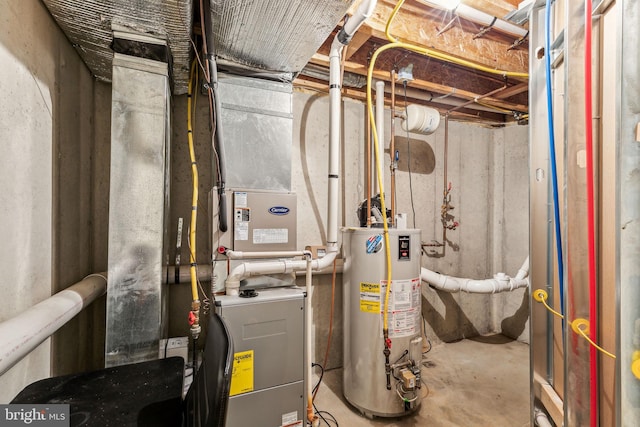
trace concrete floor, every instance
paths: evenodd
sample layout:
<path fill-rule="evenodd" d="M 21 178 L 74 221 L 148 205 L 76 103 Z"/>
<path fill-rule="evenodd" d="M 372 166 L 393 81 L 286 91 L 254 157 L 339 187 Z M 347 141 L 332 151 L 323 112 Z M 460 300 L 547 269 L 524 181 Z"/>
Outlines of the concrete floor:
<path fill-rule="evenodd" d="M 426 395 L 418 412 L 402 418 L 376 418 L 372 420 L 364 417 L 344 399 L 342 392 L 342 369 L 336 369 L 326 372 L 315 402 L 318 409 L 329 411 L 342 427 L 386 426 L 390 427 L 409 426 L 450 427 L 520 427 L 529 426 L 529 346 L 500 335 L 486 337 L 480 337 L 436 346 L 424 356 L 422 374 L 427 387 Z M 320 426 L 326 425 L 321 419 Z"/>

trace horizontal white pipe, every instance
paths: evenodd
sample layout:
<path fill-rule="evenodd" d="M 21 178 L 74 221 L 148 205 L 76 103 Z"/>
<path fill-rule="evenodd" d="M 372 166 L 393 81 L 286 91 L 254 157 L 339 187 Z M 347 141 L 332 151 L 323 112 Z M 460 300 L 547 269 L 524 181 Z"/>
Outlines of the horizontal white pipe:
<path fill-rule="evenodd" d="M 93 301 L 106 293 L 106 273 L 91 274 L 81 281 L 35 305 L 25 310 L 16 316 L 0 323 L 0 375 L 2 375 L 70 320 Z"/>
<path fill-rule="evenodd" d="M 458 292 L 463 291 L 469 293 L 473 293 L 490 294 L 507 291 L 512 291 L 529 285 L 528 274 L 528 266 L 529 262 L 527 257 L 515 278 L 510 277 L 503 273 L 496 273 L 493 278 L 487 279 L 475 279 L 459 278 L 440 274 L 425 268 L 421 268 L 421 279 L 437 289 L 449 292 Z"/>
<path fill-rule="evenodd" d="M 462 3 L 460 1 L 440 0 L 420 0 L 424 3 L 453 12 L 460 17 L 486 27 L 492 25 L 492 27 L 504 33 L 522 38 L 527 34 L 527 30 L 515 24 L 493 16 Z"/>
<path fill-rule="evenodd" d="M 241 259 L 256 259 L 263 258 L 261 259 L 274 258 L 290 258 L 298 256 L 305 256 L 311 253 L 307 251 L 282 251 L 260 252 L 248 252 L 228 250 L 224 254 L 230 259 L 236 260 Z"/>
<path fill-rule="evenodd" d="M 241 280 L 250 277 L 271 274 L 279 274 L 294 273 L 306 270 L 307 264 L 307 260 L 294 260 L 284 259 L 282 260 L 245 263 L 241 264 L 234 268 L 228 276 L 225 282 L 226 293 L 229 295 L 238 295 Z M 337 255 L 337 251 L 332 251 L 327 253 L 324 257 L 317 259 L 311 261 L 311 267 L 313 271 L 323 270 L 332 264 Z"/>

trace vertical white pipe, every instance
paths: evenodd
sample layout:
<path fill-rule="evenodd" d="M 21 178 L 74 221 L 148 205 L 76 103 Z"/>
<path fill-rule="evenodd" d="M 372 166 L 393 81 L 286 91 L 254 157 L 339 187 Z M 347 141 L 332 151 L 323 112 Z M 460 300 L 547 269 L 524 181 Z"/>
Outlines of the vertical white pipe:
<path fill-rule="evenodd" d="M 382 183 L 382 188 L 377 187 L 380 194 L 384 189 L 384 150 L 385 146 L 384 125 L 384 89 L 385 85 L 384 81 L 376 81 L 376 107 L 375 111 L 376 115 L 376 129 L 378 136 L 378 152 L 380 156 L 382 174 L 379 181 Z M 376 178 L 376 184 L 378 184 L 378 180 Z M 377 170 L 374 166 L 373 170 Z"/>
<path fill-rule="evenodd" d="M 312 297 L 312 271 L 311 256 L 307 256 L 306 261 L 306 278 L 305 282 L 306 288 L 306 297 L 305 326 L 305 358 L 307 389 L 307 418 L 310 423 L 314 422 L 313 406 L 312 401 L 313 397 L 312 378 L 312 348 L 311 344 L 312 320 L 312 311 L 311 307 Z"/>
<path fill-rule="evenodd" d="M 338 208 L 339 186 L 339 159 L 341 116 L 341 92 L 340 69 L 340 57 L 344 46 L 336 38 L 332 44 L 330 54 L 330 125 L 328 184 L 328 209 L 327 232 L 327 244 L 329 249 L 337 249 L 338 231 Z"/>

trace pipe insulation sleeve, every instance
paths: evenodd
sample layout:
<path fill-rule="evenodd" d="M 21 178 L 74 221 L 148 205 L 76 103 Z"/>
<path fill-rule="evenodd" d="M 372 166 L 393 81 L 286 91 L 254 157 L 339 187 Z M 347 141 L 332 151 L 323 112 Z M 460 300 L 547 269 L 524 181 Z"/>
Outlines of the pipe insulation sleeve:
<path fill-rule="evenodd" d="M 0 323 L 0 375 L 2 375 L 95 300 L 105 294 L 107 286 L 106 273 L 91 274 L 81 281 L 36 304 L 13 317 Z"/>

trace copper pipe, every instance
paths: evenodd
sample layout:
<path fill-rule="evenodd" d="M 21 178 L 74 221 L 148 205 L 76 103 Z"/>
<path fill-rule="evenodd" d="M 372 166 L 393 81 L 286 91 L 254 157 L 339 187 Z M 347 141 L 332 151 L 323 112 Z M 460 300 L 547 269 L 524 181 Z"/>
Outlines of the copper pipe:
<path fill-rule="evenodd" d="M 365 123 L 366 131 L 366 175 L 366 220 L 367 228 L 371 226 L 371 168 L 372 159 L 371 142 L 371 124 L 369 115 L 365 108 L 366 124 Z"/>
<path fill-rule="evenodd" d="M 389 151 L 390 161 L 390 168 L 391 202 L 391 212 L 392 226 L 396 227 L 396 183 L 395 172 L 396 168 L 395 159 L 395 88 L 396 74 L 395 70 L 391 70 L 391 115 L 390 138 L 390 147 Z"/>
<path fill-rule="evenodd" d="M 448 129 L 449 115 L 447 112 L 445 115 L 444 142 L 444 154 L 443 177 L 443 194 L 447 194 L 446 193 L 448 187 L 447 180 L 447 169 L 448 147 Z"/>
<path fill-rule="evenodd" d="M 448 181 L 448 141 L 449 119 L 449 115 L 447 112 L 445 115 L 444 144 L 444 153 L 443 176 L 443 199 L 446 195 L 448 186 L 447 179 Z M 442 237 L 443 251 L 443 256 L 446 246 L 446 236 L 447 228 L 443 218 L 443 233 Z"/>
<path fill-rule="evenodd" d="M 505 85 L 499 88 L 489 92 L 483 95 L 478 96 L 473 99 L 468 101 L 453 108 L 449 110 L 445 113 L 445 117 L 446 116 L 452 112 L 460 109 L 468 105 L 472 104 L 481 99 L 483 99 L 496 94 L 506 89 L 508 87 L 505 83 Z"/>

